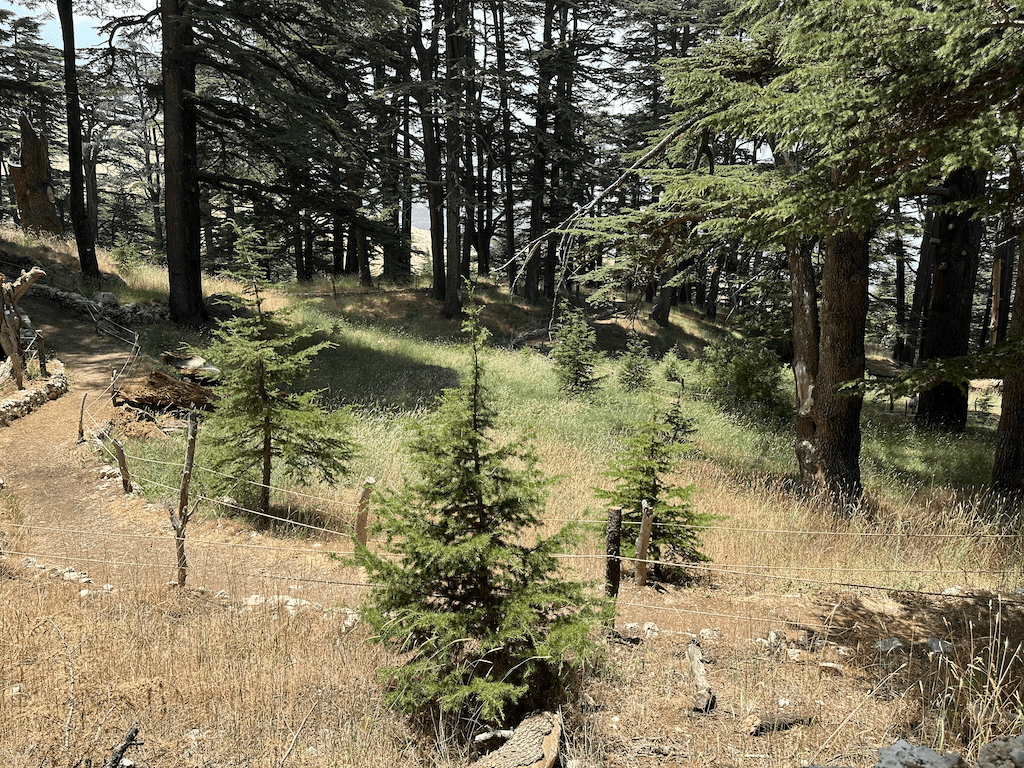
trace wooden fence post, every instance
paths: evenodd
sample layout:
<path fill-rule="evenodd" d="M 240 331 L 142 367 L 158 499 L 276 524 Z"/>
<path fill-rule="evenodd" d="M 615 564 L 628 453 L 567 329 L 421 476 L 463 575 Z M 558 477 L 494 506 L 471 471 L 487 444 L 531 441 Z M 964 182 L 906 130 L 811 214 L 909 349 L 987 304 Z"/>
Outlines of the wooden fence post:
<path fill-rule="evenodd" d="M 83 395 L 80 411 L 80 418 L 78 428 L 78 443 L 84 442 L 84 413 L 87 396 L 87 393 Z"/>
<path fill-rule="evenodd" d="M 185 530 L 190 518 L 198 503 L 189 511 L 188 504 L 188 491 L 191 478 L 196 441 L 197 421 L 196 413 L 192 412 L 189 418 L 189 427 L 186 454 L 179 493 L 177 513 L 173 508 L 169 508 L 170 520 L 175 533 L 176 564 L 177 572 L 177 583 L 180 588 L 185 588 L 188 567 L 185 550 Z"/>
<path fill-rule="evenodd" d="M 37 332 L 36 336 L 37 354 L 39 363 L 40 373 L 41 376 L 48 377 L 46 348 L 43 336 Z"/>
<path fill-rule="evenodd" d="M 619 591 L 621 576 L 621 562 L 620 558 L 621 546 L 622 507 L 611 507 L 608 511 L 608 516 L 606 532 L 606 596 L 613 598 L 617 597 Z"/>
<path fill-rule="evenodd" d="M 372 487 L 376 482 L 373 477 L 367 477 L 364 482 L 357 504 L 357 511 L 355 525 L 356 540 L 361 546 L 366 546 L 368 539 L 368 510 L 369 502 L 372 492 Z"/>
<path fill-rule="evenodd" d="M 637 560 L 635 568 L 635 584 L 640 587 L 645 586 L 650 569 L 647 560 L 653 520 L 653 508 L 647 499 L 641 500 L 642 514 L 641 529 L 637 544 Z"/>
<path fill-rule="evenodd" d="M 127 495 L 132 493 L 132 485 L 130 475 L 125 456 L 122 443 L 114 438 L 110 438 L 114 447 L 119 466 L 124 493 Z"/>

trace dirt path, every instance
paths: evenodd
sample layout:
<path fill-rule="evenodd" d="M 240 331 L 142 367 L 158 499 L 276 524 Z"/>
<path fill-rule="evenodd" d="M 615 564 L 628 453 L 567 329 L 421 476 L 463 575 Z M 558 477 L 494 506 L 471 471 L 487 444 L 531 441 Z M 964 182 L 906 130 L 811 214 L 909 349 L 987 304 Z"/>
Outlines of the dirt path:
<path fill-rule="evenodd" d="M 21 304 L 55 356 L 63 362 L 71 385 L 67 394 L 0 430 L 0 477 L 4 478 L 7 518 L 22 525 L 13 527 L 3 549 L 16 561 L 32 558 L 47 571 L 71 569 L 88 574 L 97 589 L 106 583 L 118 588 L 132 584 L 164 584 L 175 577 L 172 533 L 165 508 L 136 495 L 125 496 L 119 478 L 101 478 L 101 471 L 110 458 L 99 454 L 95 443 L 78 444 L 79 413 L 84 394 L 87 404 L 86 435 L 115 416 L 108 392 L 112 371 L 121 369 L 128 358 L 128 346 L 107 336 L 97 336 L 90 324 L 84 324 L 59 305 L 29 295 Z M 287 594 L 322 604 L 349 603 L 358 598 L 350 587 L 335 582 L 352 580 L 356 577 L 316 551 L 341 548 L 346 543 L 338 537 L 300 540 L 257 532 L 237 521 L 196 517 L 188 527 L 189 586 L 202 586 L 212 591 L 226 590 L 232 597 Z"/>

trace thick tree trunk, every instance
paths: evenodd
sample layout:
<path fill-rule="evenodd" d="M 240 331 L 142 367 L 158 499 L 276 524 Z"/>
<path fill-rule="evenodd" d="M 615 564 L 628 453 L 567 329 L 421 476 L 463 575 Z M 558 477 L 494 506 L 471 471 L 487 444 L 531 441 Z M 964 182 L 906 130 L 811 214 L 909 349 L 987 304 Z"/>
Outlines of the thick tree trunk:
<path fill-rule="evenodd" d="M 1024 497 L 1024 358 L 1020 358 L 1012 370 L 1004 374 L 1001 411 L 998 427 L 991 484 L 992 490 L 1010 504 L 1019 504 Z M 1007 332 L 1007 340 L 1019 340 L 1024 338 L 1024 270 L 1017 269 L 1012 314 Z M 1017 239 L 1024 237 L 1024 227 L 1017 227 Z"/>
<path fill-rule="evenodd" d="M 184 3 L 180 0 L 163 0 L 161 7 L 162 35 L 162 67 L 164 86 L 165 190 L 165 213 L 167 237 L 167 257 L 169 281 L 169 307 L 173 321 L 186 325 L 198 325 L 208 318 L 203 301 L 200 249 L 200 227 L 195 108 L 189 95 L 195 88 L 195 67 L 190 50 L 193 44 L 192 28 L 182 17 Z"/>
<path fill-rule="evenodd" d="M 95 248 L 95 229 L 86 207 L 84 174 L 82 125 L 77 78 L 72 0 L 56 0 L 63 40 L 64 78 L 68 140 L 68 156 L 70 176 L 70 197 L 71 219 L 76 241 L 80 266 L 84 277 L 98 279 L 100 275 Z"/>
<path fill-rule="evenodd" d="M 927 313 L 925 337 L 922 346 L 921 360 L 966 356 L 969 346 L 972 316 L 971 309 L 979 260 L 984 223 L 974 216 L 975 210 L 961 212 L 942 212 L 937 216 L 938 222 L 935 231 L 938 241 L 935 245 L 931 296 Z M 957 384 L 943 382 L 921 393 L 916 420 L 926 426 L 952 431 L 963 431 L 966 426 L 968 408 L 967 395 Z M 981 170 L 964 168 L 953 171 L 944 184 L 951 191 L 947 203 L 961 202 L 976 198 L 983 193 L 987 173 Z"/>
<path fill-rule="evenodd" d="M 46 139 L 35 131 L 26 115 L 22 114 L 19 118 L 21 137 L 21 153 L 19 163 L 10 162 L 10 172 L 15 192 L 21 225 L 26 231 L 59 235 L 63 233 L 63 226 L 55 206 L 55 197 Z"/>
<path fill-rule="evenodd" d="M 868 234 L 861 232 L 846 230 L 825 237 L 820 315 L 815 294 L 815 283 L 810 246 L 793 244 L 787 250 L 794 315 L 793 340 L 797 410 L 795 419 L 796 437 L 795 448 L 801 479 L 807 485 L 825 492 L 836 502 L 844 506 L 857 503 L 862 493 L 859 466 L 861 396 L 839 391 L 842 383 L 862 378 L 865 362 L 864 337 L 868 300 Z"/>
<path fill-rule="evenodd" d="M 676 270 L 673 266 L 662 270 L 659 280 L 659 288 L 657 301 L 651 313 L 651 318 L 661 327 L 668 327 L 670 320 L 670 314 L 676 289 L 668 285 L 676 274 Z"/>

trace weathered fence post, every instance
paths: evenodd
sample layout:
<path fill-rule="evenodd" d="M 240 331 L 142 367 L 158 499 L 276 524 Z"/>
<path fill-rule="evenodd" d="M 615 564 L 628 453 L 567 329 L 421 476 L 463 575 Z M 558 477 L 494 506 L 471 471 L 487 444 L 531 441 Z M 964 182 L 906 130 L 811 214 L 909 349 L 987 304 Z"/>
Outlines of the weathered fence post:
<path fill-rule="evenodd" d="M 368 539 L 368 510 L 369 502 L 372 492 L 372 487 L 376 482 L 373 477 L 367 477 L 364 482 L 357 504 L 357 509 L 355 525 L 356 540 L 361 546 L 366 546 Z"/>
<path fill-rule="evenodd" d="M 641 503 L 642 515 L 640 535 L 637 542 L 637 560 L 635 568 L 635 584 L 640 587 L 645 586 L 650 569 L 647 560 L 653 520 L 653 507 L 647 499 L 643 499 Z"/>
<path fill-rule="evenodd" d="M 606 596 L 613 598 L 617 597 L 619 591 L 621 576 L 621 562 L 620 558 L 621 546 L 622 507 L 611 507 L 608 511 L 608 516 L 606 532 Z"/>
<path fill-rule="evenodd" d="M 37 333 L 36 336 L 37 350 L 40 372 L 41 376 L 49 376 L 47 368 L 47 360 L 45 343 L 42 335 Z"/>
<path fill-rule="evenodd" d="M 122 443 L 115 438 L 110 438 L 114 447 L 119 466 L 119 470 L 121 475 L 123 489 L 125 494 L 132 494 L 132 487 L 130 475 Z"/>
<path fill-rule="evenodd" d="M 193 411 L 189 418 L 189 427 L 185 460 L 179 492 L 177 512 L 169 505 L 170 520 L 175 533 L 176 564 L 177 572 L 177 583 L 180 588 L 185 588 L 188 567 L 185 550 L 185 530 L 189 520 L 198 503 L 189 511 L 188 504 L 188 491 L 191 478 L 196 441 L 197 421 L 196 415 Z"/>
<path fill-rule="evenodd" d="M 84 442 L 84 413 L 87 396 L 87 393 L 83 395 L 80 411 L 80 416 L 78 428 L 78 443 Z"/>

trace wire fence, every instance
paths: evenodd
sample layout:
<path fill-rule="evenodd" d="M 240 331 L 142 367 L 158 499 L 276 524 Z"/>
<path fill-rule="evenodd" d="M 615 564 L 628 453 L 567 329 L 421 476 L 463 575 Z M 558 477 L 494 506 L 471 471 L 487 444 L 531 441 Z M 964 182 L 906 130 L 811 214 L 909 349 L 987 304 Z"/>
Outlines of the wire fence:
<path fill-rule="evenodd" d="M 685 563 L 578 551 L 557 553 L 558 560 L 603 565 L 612 560 L 625 564 L 678 568 L 713 579 L 728 579 L 758 583 L 778 582 L 822 589 L 849 589 L 931 596 L 950 596 L 940 592 L 855 581 L 855 574 L 878 573 L 878 567 L 838 567 L 826 565 L 748 564 L 741 567 L 710 563 Z M 75 537 L 108 537 L 149 557 L 155 547 L 165 546 L 168 557 L 142 561 L 139 557 L 92 557 L 69 553 L 33 551 L 31 547 L 4 548 L 4 556 L 98 566 L 102 565 L 128 570 L 150 568 L 170 571 L 177 567 L 171 552 L 172 531 L 160 530 L 164 543 L 152 534 L 121 531 L 74 530 L 27 522 L 8 524 L 11 532 L 30 537 L 52 534 Z M 229 506 L 231 512 L 336 539 L 331 546 L 297 542 L 289 546 L 237 541 L 221 541 L 192 535 L 187 544 L 198 551 L 231 550 L 310 559 L 351 558 L 354 549 L 350 543 L 355 531 L 349 526 L 319 525 L 240 506 L 199 493 L 191 498 L 209 505 Z M 110 400 L 122 382 L 134 377 L 142 356 L 138 333 L 104 318 L 92 316 L 97 328 L 128 347 L 123 365 L 113 370 L 108 386 L 83 402 L 83 421 L 87 419 L 95 436 L 94 444 L 112 460 L 118 459 L 104 435 L 109 434 L 108 425 L 99 423 L 97 407 Z M 686 526 L 696 530 L 757 536 L 812 537 L 845 537 L 936 540 L 964 538 L 958 533 L 906 531 L 853 531 L 769 528 L 717 525 Z M 984 577 L 1006 583 L 1019 578 L 1021 574 L 1011 569 L 913 568 L 890 572 L 898 579 L 954 576 L 963 578 Z M 254 571 L 235 570 L 234 577 L 345 587 L 368 588 L 376 586 L 368 581 L 262 570 Z M 356 510 L 358 503 L 274 485 L 269 490 L 331 509 Z M 180 469 L 184 462 L 165 461 L 134 454 L 124 454 L 133 467 L 146 466 Z M 219 477 L 236 484 L 263 485 L 250 479 L 236 477 L 196 463 L 192 472 Z M 606 519 L 543 517 L 542 523 L 567 523 L 601 526 L 607 523 Z M 710 616 L 707 612 L 621 601 L 619 605 Z M 980 541 L 1013 540 L 1014 534 L 980 532 L 970 537 Z M 179 488 L 154 477 L 145 477 L 147 486 L 178 492 Z M 654 528 L 684 526 L 680 523 L 655 523 Z M 1024 604 L 1024 596 L 1010 595 L 1006 600 Z M 622 520 L 623 526 L 639 526 L 640 521 Z M 757 620 L 757 616 L 728 616 L 736 619 Z M 381 544 L 383 540 L 369 538 L 368 543 Z M 962 599 L 974 599 L 971 594 L 959 594 Z M 395 557 L 399 555 L 381 552 L 382 557 Z M 148 546 L 144 549 L 135 545 L 144 541 Z M 359 489 L 348 490 L 353 497 Z"/>

